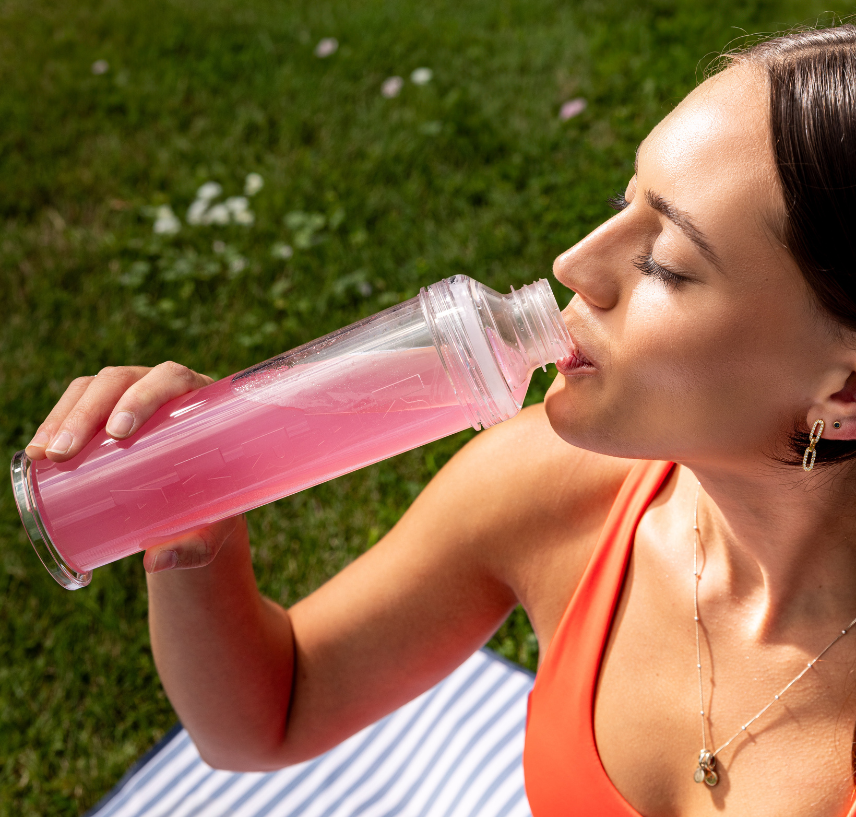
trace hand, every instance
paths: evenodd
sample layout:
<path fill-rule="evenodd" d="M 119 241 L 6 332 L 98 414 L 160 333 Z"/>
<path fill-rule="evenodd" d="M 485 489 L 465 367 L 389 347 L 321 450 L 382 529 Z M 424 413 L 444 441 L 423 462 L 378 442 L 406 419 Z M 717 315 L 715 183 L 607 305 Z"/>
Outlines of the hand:
<path fill-rule="evenodd" d="M 132 435 L 165 403 L 188 392 L 212 383 L 213 379 L 174 362 L 165 362 L 153 368 L 135 366 L 109 367 L 101 370 L 96 376 L 80 377 L 73 381 L 40 427 L 25 451 L 32 460 L 48 459 L 54 462 L 64 462 L 75 456 L 106 425 L 106 432 L 116 439 L 124 439 Z M 170 542 L 161 544 L 146 551 L 144 566 L 151 573 L 173 568 L 198 567 L 210 563 L 224 543 L 235 535 L 246 535 L 243 516 L 221 521 Z"/>
<path fill-rule="evenodd" d="M 84 376 L 73 380 L 25 449 L 27 454 L 33 460 L 48 459 L 55 462 L 65 462 L 73 457 L 106 425 L 107 432 L 116 439 L 124 439 L 132 435 L 164 404 L 172 399 L 214 382 L 210 377 L 195 372 L 185 366 L 169 361 L 152 368 L 136 366 L 107 367 L 94 376 Z"/>
<path fill-rule="evenodd" d="M 206 566 L 212 562 L 223 546 L 234 540 L 246 540 L 248 536 L 245 516 L 241 515 L 222 520 L 182 536 L 174 540 L 146 549 L 143 562 L 146 572 L 152 574 L 168 570 L 193 568 Z"/>

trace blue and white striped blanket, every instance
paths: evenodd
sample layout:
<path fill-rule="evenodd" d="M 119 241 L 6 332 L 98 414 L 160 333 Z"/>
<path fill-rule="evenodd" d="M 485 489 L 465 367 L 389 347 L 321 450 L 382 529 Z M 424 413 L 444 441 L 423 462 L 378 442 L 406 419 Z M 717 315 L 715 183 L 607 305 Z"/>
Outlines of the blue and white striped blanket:
<path fill-rule="evenodd" d="M 531 674 L 486 650 L 479 651 L 437 686 L 318 758 L 272 773 L 234 773 L 214 770 L 202 761 L 186 731 L 178 725 L 148 753 L 86 817 L 521 817 L 531 817 L 524 790 L 522 760 L 527 696 L 534 682 Z"/>

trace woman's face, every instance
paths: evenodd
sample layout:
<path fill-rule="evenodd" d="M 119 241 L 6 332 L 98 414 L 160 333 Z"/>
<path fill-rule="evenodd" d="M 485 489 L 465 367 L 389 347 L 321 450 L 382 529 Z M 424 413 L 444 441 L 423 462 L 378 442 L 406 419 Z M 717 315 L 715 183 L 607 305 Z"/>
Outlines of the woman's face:
<path fill-rule="evenodd" d="M 594 364 L 560 375 L 547 394 L 547 412 L 554 429 L 570 443 L 606 454 L 683 462 L 718 461 L 728 464 L 780 452 L 782 441 L 834 378 L 843 386 L 849 372 L 844 356 L 831 367 L 825 364 L 835 343 L 829 322 L 819 316 L 797 265 L 774 235 L 783 221 L 784 208 L 770 142 L 766 83 L 761 70 L 746 65 L 732 67 L 703 83 L 654 129 L 638 149 L 636 174 L 627 186 L 624 209 L 554 261 L 555 277 L 576 293 L 563 315 L 579 351 Z"/>

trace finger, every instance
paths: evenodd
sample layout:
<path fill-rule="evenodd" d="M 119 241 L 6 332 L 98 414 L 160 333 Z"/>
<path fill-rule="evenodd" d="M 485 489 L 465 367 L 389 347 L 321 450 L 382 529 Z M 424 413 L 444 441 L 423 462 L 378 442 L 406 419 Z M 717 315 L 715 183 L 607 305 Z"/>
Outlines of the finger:
<path fill-rule="evenodd" d="M 171 400 L 195 389 L 201 388 L 213 382 L 212 378 L 198 373 L 183 365 L 168 361 L 150 370 L 124 393 L 115 405 L 106 424 L 106 431 L 117 439 L 127 438 L 143 425 L 160 407 Z"/>
<path fill-rule="evenodd" d="M 88 382 L 85 389 L 79 396 L 77 400 L 58 421 L 52 431 L 50 443 L 45 449 L 46 456 L 54 462 L 64 462 L 77 454 L 103 426 L 112 409 L 125 391 L 149 371 L 147 367 L 132 367 L 109 367 L 102 369 L 96 377 L 85 378 Z"/>
<path fill-rule="evenodd" d="M 72 381 L 49 414 L 40 425 L 32 439 L 25 449 L 28 456 L 34 460 L 45 459 L 45 450 L 56 435 L 63 421 L 85 392 L 91 382 L 95 379 L 94 376 L 82 376 Z"/>
<path fill-rule="evenodd" d="M 158 545 L 146 550 L 143 562 L 146 572 L 151 574 L 171 570 L 197 568 L 210 564 L 221 550 L 225 546 L 234 538 L 246 535 L 246 518 L 242 515 L 218 522 L 175 540 Z"/>

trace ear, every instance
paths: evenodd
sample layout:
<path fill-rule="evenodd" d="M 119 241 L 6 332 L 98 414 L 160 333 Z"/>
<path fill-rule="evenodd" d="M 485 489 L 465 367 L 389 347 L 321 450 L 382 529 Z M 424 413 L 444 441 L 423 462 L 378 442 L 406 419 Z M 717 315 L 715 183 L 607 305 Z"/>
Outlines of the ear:
<path fill-rule="evenodd" d="M 812 428 L 815 422 L 821 418 L 824 422 L 823 438 L 833 440 L 856 440 L 856 372 L 851 372 L 845 383 L 843 388 L 821 401 L 812 406 L 807 415 L 808 428 Z M 835 428 L 835 422 L 840 423 L 840 428 Z"/>

